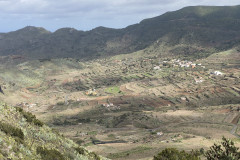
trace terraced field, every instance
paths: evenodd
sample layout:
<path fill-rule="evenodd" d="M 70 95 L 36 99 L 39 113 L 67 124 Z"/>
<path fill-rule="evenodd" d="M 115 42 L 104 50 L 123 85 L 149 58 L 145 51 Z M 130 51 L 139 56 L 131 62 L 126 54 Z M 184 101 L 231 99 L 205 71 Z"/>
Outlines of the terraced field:
<path fill-rule="evenodd" d="M 174 147 L 189 150 L 196 148 L 205 148 L 217 141 L 223 136 L 233 138 L 239 147 L 240 143 L 238 139 L 240 132 L 239 118 L 240 102 L 240 84 L 239 80 L 240 74 L 240 54 L 235 49 L 227 52 L 214 54 L 207 58 L 192 62 L 200 65 L 194 68 L 176 66 L 171 59 L 167 60 L 157 56 L 140 56 L 132 58 L 130 54 L 84 62 L 73 59 L 54 59 L 47 61 L 35 61 L 12 66 L 12 73 L 6 76 L 3 66 L 0 79 L 5 95 L 1 94 L 0 98 L 9 104 L 21 106 L 25 109 L 34 113 L 40 119 L 51 126 L 60 130 L 60 132 L 97 153 L 113 159 L 135 159 L 151 157 L 165 147 Z M 216 70 L 221 71 L 224 75 L 213 75 Z M 13 78 L 17 72 L 19 79 Z M 154 69 L 157 65 L 160 68 Z M 31 69 L 32 73 L 27 74 Z"/>

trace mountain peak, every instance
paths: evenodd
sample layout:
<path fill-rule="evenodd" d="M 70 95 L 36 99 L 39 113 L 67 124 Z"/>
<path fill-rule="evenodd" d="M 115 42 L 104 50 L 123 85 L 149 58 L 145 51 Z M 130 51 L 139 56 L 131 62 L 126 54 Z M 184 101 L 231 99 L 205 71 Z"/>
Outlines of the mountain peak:
<path fill-rule="evenodd" d="M 42 27 L 28 26 L 25 27 L 19 30 L 16 31 L 21 32 L 32 32 L 47 33 L 51 33 L 51 32 Z"/>
<path fill-rule="evenodd" d="M 74 33 L 79 32 L 78 30 L 74 28 L 67 27 L 65 28 L 61 28 L 57 30 L 54 32 L 55 34 L 64 33 L 69 34 L 70 32 L 70 34 Z"/>

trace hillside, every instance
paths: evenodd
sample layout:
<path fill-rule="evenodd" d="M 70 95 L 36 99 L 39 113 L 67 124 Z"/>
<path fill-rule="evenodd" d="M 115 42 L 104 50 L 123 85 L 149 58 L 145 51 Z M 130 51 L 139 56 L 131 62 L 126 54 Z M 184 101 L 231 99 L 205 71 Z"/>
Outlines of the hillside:
<path fill-rule="evenodd" d="M 5 33 L 0 34 L 0 56 L 15 55 L 22 55 L 26 59 L 37 59 L 69 57 L 76 58 L 95 58 L 100 56 L 113 55 L 125 53 L 129 53 L 147 48 L 148 47 L 153 46 L 158 50 L 163 46 L 168 49 L 169 54 L 177 55 L 188 54 L 200 54 L 200 56 L 206 56 L 216 51 L 229 49 L 234 46 L 237 45 L 240 39 L 240 15 L 240 6 L 213 7 L 201 6 L 194 7 L 188 7 L 172 12 L 168 12 L 160 16 L 144 20 L 138 24 L 132 25 L 122 29 L 113 29 L 101 27 L 96 28 L 90 31 L 81 31 L 71 28 L 62 28 L 52 33 L 42 28 L 33 27 L 29 26 L 13 32 Z"/>
<path fill-rule="evenodd" d="M 104 159 L 92 152 L 90 152 L 74 143 L 72 140 L 65 138 L 56 131 L 48 127 L 40 121 L 35 118 L 31 113 L 23 111 L 21 108 L 10 107 L 5 104 L 0 103 L 0 159 L 3 160 L 11 159 L 14 160 L 22 159 L 26 160 L 28 159 L 41 160 L 65 160 L 69 159 L 82 160 L 92 159 L 91 160 L 99 159 Z"/>

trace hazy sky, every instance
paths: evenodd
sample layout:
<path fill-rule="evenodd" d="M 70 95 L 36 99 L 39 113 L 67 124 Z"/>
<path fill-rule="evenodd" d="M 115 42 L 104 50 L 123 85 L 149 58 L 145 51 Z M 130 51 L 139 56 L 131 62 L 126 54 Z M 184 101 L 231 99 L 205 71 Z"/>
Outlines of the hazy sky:
<path fill-rule="evenodd" d="M 51 31 L 64 27 L 72 27 L 81 30 L 90 30 L 95 27 L 102 26 L 114 28 L 122 28 L 139 22 L 144 19 L 160 15 L 168 11 L 173 11 L 186 6 L 205 5 L 212 5 L 216 6 L 229 5 L 236 5 L 240 4 L 240 0 L 0 0 L 0 32 L 7 32 L 19 29 L 29 25 L 34 26 L 43 27 Z"/>

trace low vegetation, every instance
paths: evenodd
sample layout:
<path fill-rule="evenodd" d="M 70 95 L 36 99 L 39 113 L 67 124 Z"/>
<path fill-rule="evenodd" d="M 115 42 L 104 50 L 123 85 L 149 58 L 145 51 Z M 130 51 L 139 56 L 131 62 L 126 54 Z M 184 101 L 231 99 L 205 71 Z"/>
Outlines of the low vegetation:
<path fill-rule="evenodd" d="M 65 160 L 65 159 L 62 154 L 58 151 L 54 149 L 51 149 L 49 150 L 42 147 L 37 147 L 37 154 L 40 154 L 42 159 L 45 160 Z"/>
<path fill-rule="evenodd" d="M 206 152 L 205 156 L 206 156 L 208 160 L 217 160 L 215 159 L 222 160 L 239 160 L 240 158 L 240 153 L 239 148 L 235 146 L 233 141 L 229 140 L 224 137 L 223 136 L 221 144 L 215 144 Z"/>
<path fill-rule="evenodd" d="M 141 153 L 146 151 L 146 152 L 152 149 L 151 147 L 141 146 L 134 148 L 127 151 L 116 153 L 109 154 L 108 158 L 116 159 L 119 158 L 126 158 L 132 154 Z"/>
<path fill-rule="evenodd" d="M 224 136 L 220 145 L 216 144 L 215 144 L 209 148 L 211 149 L 207 150 L 204 154 L 204 150 L 202 149 L 193 151 L 193 150 L 189 153 L 185 151 L 184 150 L 180 151 L 175 148 L 167 148 L 162 151 L 155 156 L 154 156 L 153 160 L 199 160 L 201 159 L 200 156 L 204 156 L 208 160 L 239 160 L 240 158 L 240 153 L 239 148 L 234 145 L 234 142 L 229 139 L 226 139 Z"/>
<path fill-rule="evenodd" d="M 197 156 L 199 155 L 195 155 L 192 153 L 188 153 L 183 150 L 181 151 L 176 150 L 178 149 L 172 148 L 167 148 L 165 149 L 158 154 L 159 155 L 154 156 L 153 160 L 199 160 L 201 159 Z"/>
<path fill-rule="evenodd" d="M 14 139 L 18 142 L 23 143 L 24 141 L 24 135 L 21 129 L 13 126 L 9 124 L 2 122 L 0 122 L 0 130 L 6 133 L 6 134 L 11 136 L 15 138 Z"/>
<path fill-rule="evenodd" d="M 44 125 L 43 122 L 42 122 L 36 118 L 36 116 L 29 112 L 24 111 L 22 108 L 16 107 L 16 110 L 22 114 L 25 119 L 26 117 L 26 121 L 34 124 L 35 125 L 42 127 Z"/>
<path fill-rule="evenodd" d="M 9 159 L 16 160 L 20 159 L 49 160 L 68 160 L 72 159 L 81 160 L 85 160 L 89 159 L 94 160 L 96 159 L 99 160 L 106 159 L 99 156 L 94 153 L 82 148 L 71 140 L 64 137 L 51 129 L 37 120 L 35 116 L 25 111 L 20 108 L 11 107 L 1 103 L 0 106 L 0 159 Z"/>

